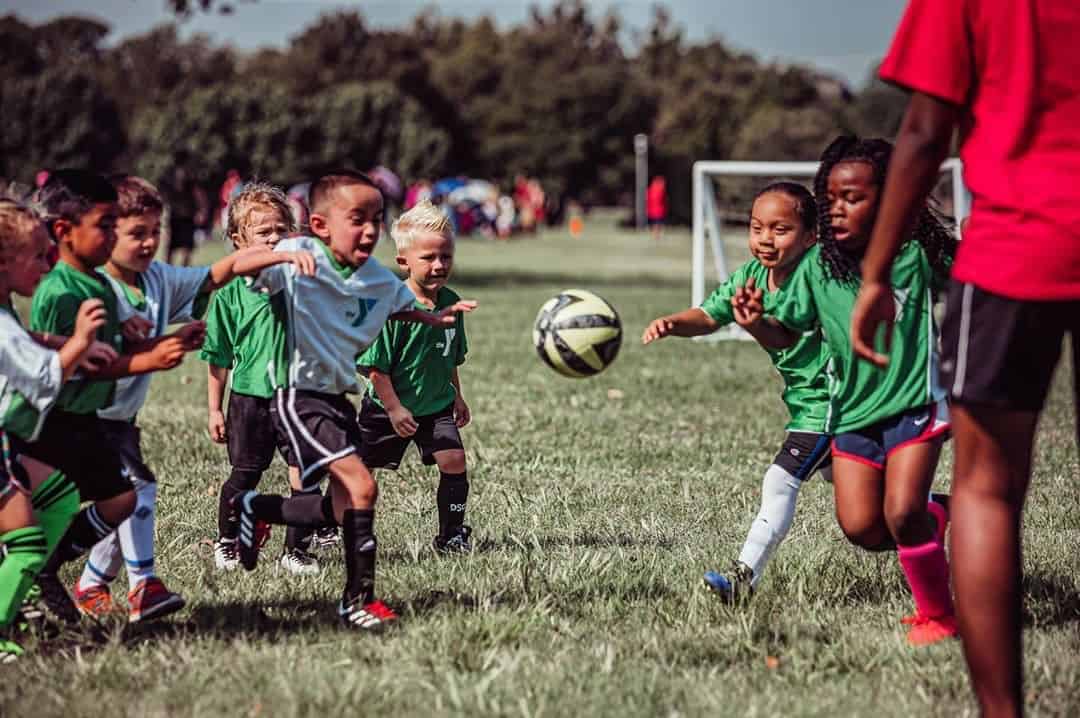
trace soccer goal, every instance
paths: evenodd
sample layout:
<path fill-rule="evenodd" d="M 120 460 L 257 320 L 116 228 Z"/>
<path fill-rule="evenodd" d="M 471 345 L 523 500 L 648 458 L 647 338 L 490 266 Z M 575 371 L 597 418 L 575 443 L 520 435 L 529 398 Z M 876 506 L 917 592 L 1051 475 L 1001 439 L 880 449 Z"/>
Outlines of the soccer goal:
<path fill-rule="evenodd" d="M 715 287 L 730 275 L 729 260 L 733 256 L 747 258 L 745 221 L 737 228 L 725 220 L 725 215 L 744 219 L 743 214 L 754 189 L 772 181 L 787 179 L 804 182 L 815 175 L 819 166 L 818 162 L 699 161 L 694 163 L 692 173 L 692 253 L 691 306 L 699 306 L 707 296 L 708 253 L 710 253 L 715 276 Z M 941 165 L 942 178 L 935 191 L 944 210 L 954 218 L 958 234 L 961 220 L 969 214 L 970 197 L 962 179 L 962 162 L 957 158 L 950 158 Z M 752 337 L 735 324 L 702 338 L 708 342 L 733 339 L 752 341 Z M 725 184 L 731 185 L 727 191 L 720 187 Z"/>

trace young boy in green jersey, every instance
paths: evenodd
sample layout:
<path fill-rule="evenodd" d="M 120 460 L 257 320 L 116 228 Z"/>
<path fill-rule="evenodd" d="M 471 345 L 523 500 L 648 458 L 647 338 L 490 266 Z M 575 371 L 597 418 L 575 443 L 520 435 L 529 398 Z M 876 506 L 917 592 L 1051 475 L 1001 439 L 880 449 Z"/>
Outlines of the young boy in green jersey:
<path fill-rule="evenodd" d="M 11 304 L 11 294 L 29 297 L 49 267 L 48 257 L 51 243 L 37 213 L 21 203 L 0 198 L 0 665 L 16 659 L 23 651 L 8 633 L 27 593 L 46 560 L 50 543 L 55 544 L 78 510 L 78 491 L 66 478 L 41 465 L 37 471 L 27 472 L 25 464 L 34 462 L 15 453 L 15 441 L 34 442 L 65 381 L 90 357 L 106 362 L 116 358 L 115 352 L 95 341 L 96 332 L 108 318 L 102 301 L 88 299 L 78 307 L 72 338 L 55 341 L 52 347 L 43 345 L 23 327 Z"/>
<path fill-rule="evenodd" d="M 359 414 L 359 425 L 363 441 L 360 457 L 369 468 L 397 469 L 409 444 L 415 442 L 424 465 L 437 464 L 441 476 L 436 496 L 438 509 L 438 532 L 433 541 L 434 550 L 444 553 L 466 553 L 471 551 L 470 528 L 463 523 L 469 489 L 465 453 L 459 431 L 470 422 L 470 411 L 462 395 L 458 367 L 465 362 L 467 347 L 463 316 L 459 315 L 453 328 L 391 321 L 356 363 L 368 375 L 371 385 L 364 397 Z M 397 263 L 407 274 L 406 284 L 416 296 L 415 308 L 419 311 L 439 311 L 460 301 L 460 296 L 445 286 L 452 272 L 455 246 L 452 225 L 441 211 L 425 199 L 403 214 L 390 229 L 397 249 Z"/>
<path fill-rule="evenodd" d="M 68 622 L 78 621 L 78 613 L 57 575 L 60 565 L 81 555 L 114 530 L 135 508 L 135 494 L 117 446 L 111 443 L 96 412 L 112 404 L 117 378 L 172 368 L 202 341 L 202 323 L 194 323 L 170 335 L 124 347 L 121 337 L 117 299 L 107 280 L 95 270 L 110 258 L 115 242 L 117 192 L 104 177 L 81 170 L 60 170 L 52 173 L 37 197 L 46 214 L 46 225 L 59 247 L 59 261 L 37 287 L 31 305 L 31 329 L 49 335 L 71 335 L 81 303 L 91 298 L 104 302 L 107 320 L 98 331 L 98 339 L 127 353 L 93 375 L 79 375 L 65 385 L 34 443 L 21 448 L 20 452 L 61 471 L 77 486 L 82 499 L 93 503 L 77 515 L 37 580 L 45 603 L 56 616 Z"/>
<path fill-rule="evenodd" d="M 829 222 L 819 228 L 819 241 L 789 279 L 783 292 L 772 302 L 750 281 L 735 292 L 736 311 L 764 344 L 776 348 L 791 346 L 804 332 L 820 329 L 834 358 L 837 385 L 832 393 L 836 424 L 833 446 L 833 482 L 838 522 L 850 541 L 868 550 L 896 550 L 915 602 L 916 613 L 902 621 L 910 626 L 907 640 L 914 645 L 930 644 L 957 634 L 944 543 L 948 511 L 928 498 L 940 452 L 950 426 L 945 394 L 937 379 L 938 347 L 932 299 L 946 280 L 958 243 L 924 205 L 910 221 L 910 231 L 891 272 L 896 314 L 894 335 L 878 349 L 890 358 L 885 369 L 859 360 L 852 347 L 849 325 L 859 286 L 859 267 L 876 218 L 892 148 L 886 140 L 839 137 L 825 150 L 814 182 L 819 215 Z"/>
<path fill-rule="evenodd" d="M 149 374 L 118 379 L 112 404 L 97 413 L 108 442 L 118 448 L 123 464 L 136 489 L 136 510 L 115 531 L 94 546 L 74 590 L 76 605 L 86 615 L 101 616 L 114 610 L 109 587 L 122 566 L 126 566 L 129 581 L 128 608 L 132 623 L 162 617 L 183 608 L 184 598 L 168 589 L 155 572 L 154 545 L 158 480 L 143 459 L 141 447 L 142 432 L 135 419 L 147 399 L 151 378 Z M 212 292 L 234 278 L 232 267 L 240 252 L 233 253 L 206 267 L 177 267 L 154 259 L 159 248 L 165 202 L 158 189 L 142 178 L 121 174 L 111 179 L 119 197 L 117 205 L 117 241 L 101 272 L 114 291 L 122 309 L 146 321 L 145 339 L 152 340 L 164 334 L 168 326 L 203 316 Z"/>
<path fill-rule="evenodd" d="M 737 560 L 727 575 L 711 571 L 705 574 L 706 584 L 727 600 L 745 599 L 757 585 L 772 554 L 786 536 L 793 521 L 799 489 L 817 470 L 830 470 L 831 407 L 829 395 L 830 357 L 819 331 L 803 333 L 796 344 L 786 350 L 766 350 L 784 381 L 783 399 L 790 414 L 786 438 L 764 478 L 760 508 Z M 687 337 L 705 335 L 738 320 L 731 298 L 752 278 L 771 295 L 780 292 L 806 252 L 815 242 L 816 208 L 813 196 L 804 186 L 791 182 L 777 182 L 762 189 L 754 199 L 750 216 L 749 247 L 754 259 L 738 269 L 699 307 L 653 320 L 642 337 L 644 345 L 669 335 Z"/>
<path fill-rule="evenodd" d="M 288 438 L 292 458 L 298 463 L 304 488 L 314 487 L 329 473 L 331 491 L 325 499 L 314 492 L 287 498 L 248 491 L 233 501 L 239 511 L 239 555 L 245 569 L 254 570 L 258 555 L 257 523 L 263 522 L 318 528 L 331 524 L 342 525 L 346 580 L 337 615 L 346 627 L 364 630 L 378 629 L 397 619 L 396 613 L 375 597 L 376 543 L 374 521 L 378 487 L 358 453 L 362 446 L 356 411 L 347 394 L 360 392 L 356 369 L 356 358 L 374 341 L 388 319 L 397 318 L 450 328 L 456 326 L 456 313 L 473 309 L 474 302 L 459 302 L 435 312 L 414 310 L 415 296 L 405 283 L 371 257 L 380 235 L 384 207 L 381 191 L 368 176 L 345 169 L 324 174 L 311 184 L 310 199 L 312 236 L 282 240 L 273 251 L 296 257 L 297 269 L 274 267 L 265 270 L 244 259 L 237 273 L 255 275 L 253 288 L 284 297 L 286 317 L 287 378 L 276 388 L 272 413 L 280 433 Z"/>
<path fill-rule="evenodd" d="M 270 414 L 274 385 L 268 367 L 283 365 L 283 326 L 284 308 L 281 298 L 249 290 L 246 278 L 237 278 L 214 296 L 208 313 L 207 336 L 199 356 L 208 363 L 208 430 L 212 441 L 226 444 L 232 472 L 219 494 L 218 535 L 214 551 L 215 567 L 226 571 L 239 567 L 236 539 L 238 527 L 232 501 L 236 495 L 256 488 L 278 449 L 288 458 L 288 445 L 276 436 Z M 250 183 L 228 204 L 225 234 L 237 249 L 261 246 L 271 248 L 296 231 L 296 224 L 283 191 L 265 183 Z M 289 526 L 280 563 L 289 572 L 300 576 L 319 572 L 319 563 L 307 550 L 311 531 Z M 300 493 L 299 470 L 290 463 L 289 475 L 294 494 Z M 230 390 L 227 416 L 221 411 L 227 385 Z M 336 538 L 336 529 L 330 528 L 329 538 Z"/>

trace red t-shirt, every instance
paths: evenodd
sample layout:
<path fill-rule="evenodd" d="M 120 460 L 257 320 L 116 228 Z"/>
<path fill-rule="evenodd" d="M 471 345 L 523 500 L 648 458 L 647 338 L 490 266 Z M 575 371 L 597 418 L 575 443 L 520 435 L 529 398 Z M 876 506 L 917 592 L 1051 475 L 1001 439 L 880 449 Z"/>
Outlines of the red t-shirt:
<path fill-rule="evenodd" d="M 662 179 L 657 179 L 650 182 L 646 191 L 646 213 L 648 219 L 661 221 L 666 218 L 667 207 L 666 182 Z"/>
<path fill-rule="evenodd" d="M 1080 28 L 1080 3 L 1075 0 L 911 0 L 880 71 L 883 80 L 966 108 L 961 127 L 961 157 L 964 163 L 964 179 L 973 196 L 972 214 L 959 249 L 952 276 L 996 294 L 1019 299 L 1039 300 L 1080 299 Z"/>

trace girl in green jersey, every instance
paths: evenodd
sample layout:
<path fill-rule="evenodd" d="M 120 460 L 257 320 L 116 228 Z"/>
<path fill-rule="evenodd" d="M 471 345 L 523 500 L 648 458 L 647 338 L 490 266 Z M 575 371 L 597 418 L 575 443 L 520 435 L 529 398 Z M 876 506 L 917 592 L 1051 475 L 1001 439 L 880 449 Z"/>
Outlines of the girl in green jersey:
<path fill-rule="evenodd" d="M 840 137 L 825 150 L 815 181 L 819 241 L 797 268 L 776 301 L 764 302 L 762 292 L 749 283 L 735 294 L 734 303 L 744 309 L 741 322 L 753 326 L 758 339 L 778 348 L 791 345 L 803 332 L 820 327 L 835 361 L 833 471 L 837 518 L 848 540 L 871 551 L 898 548 L 900 561 L 916 602 L 916 614 L 904 621 L 910 625 L 908 641 L 919 646 L 957 635 L 944 549 L 945 509 L 927 501 L 939 454 L 949 428 L 945 394 L 937 382 L 937 332 L 932 312 L 934 295 L 945 280 L 957 245 L 954 238 L 925 206 L 912 220 L 910 234 L 893 267 L 896 309 L 895 337 L 879 337 L 879 345 L 891 358 L 885 370 L 858 360 L 852 349 L 848 326 L 859 284 L 859 267 L 875 220 L 892 147 L 887 141 Z M 761 321 L 762 311 L 772 319 Z"/>

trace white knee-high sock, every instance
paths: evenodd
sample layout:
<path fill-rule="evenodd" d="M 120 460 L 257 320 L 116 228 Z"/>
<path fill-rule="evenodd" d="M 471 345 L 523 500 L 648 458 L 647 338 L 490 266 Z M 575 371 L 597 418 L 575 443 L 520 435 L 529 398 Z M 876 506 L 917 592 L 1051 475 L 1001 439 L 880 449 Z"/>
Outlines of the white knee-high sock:
<path fill-rule="evenodd" d="M 84 570 L 78 582 L 78 588 L 84 590 L 94 586 L 102 586 L 107 585 L 116 578 L 122 564 L 122 558 L 119 539 L 117 531 L 113 531 L 95 544 L 90 551 Z"/>
<path fill-rule="evenodd" d="M 798 494 L 802 482 L 775 463 L 768 468 L 763 481 L 761 506 L 758 514 L 753 522 L 738 560 L 753 570 L 752 584 L 756 585 L 760 579 L 766 565 L 774 551 L 788 533 L 794 516 Z"/>
<path fill-rule="evenodd" d="M 121 524 L 117 531 L 124 560 L 128 572 L 129 588 L 133 590 L 140 581 L 155 576 L 154 567 L 154 538 L 156 513 L 157 483 L 137 479 L 135 483 L 136 493 L 136 507 L 131 516 Z"/>

